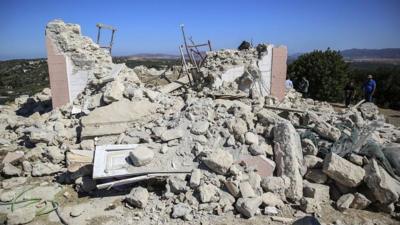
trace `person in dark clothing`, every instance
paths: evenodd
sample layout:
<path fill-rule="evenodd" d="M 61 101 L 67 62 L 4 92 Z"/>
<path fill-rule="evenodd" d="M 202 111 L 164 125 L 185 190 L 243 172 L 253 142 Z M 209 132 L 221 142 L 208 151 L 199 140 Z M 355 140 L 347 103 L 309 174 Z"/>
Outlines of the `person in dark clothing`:
<path fill-rule="evenodd" d="M 307 80 L 305 76 L 302 76 L 302 77 L 297 86 L 298 86 L 298 89 L 300 93 L 302 93 L 304 98 L 307 98 L 308 96 L 309 85 L 309 81 Z"/>
<path fill-rule="evenodd" d="M 355 90 L 354 83 L 355 82 L 351 81 L 349 83 L 348 82 L 344 88 L 345 96 L 345 104 L 347 108 L 351 103 L 351 102 L 355 95 Z"/>
<path fill-rule="evenodd" d="M 376 89 L 376 83 L 373 79 L 372 75 L 368 75 L 368 77 L 367 81 L 363 84 L 363 89 L 366 103 L 367 102 L 372 102 L 372 99 Z"/>

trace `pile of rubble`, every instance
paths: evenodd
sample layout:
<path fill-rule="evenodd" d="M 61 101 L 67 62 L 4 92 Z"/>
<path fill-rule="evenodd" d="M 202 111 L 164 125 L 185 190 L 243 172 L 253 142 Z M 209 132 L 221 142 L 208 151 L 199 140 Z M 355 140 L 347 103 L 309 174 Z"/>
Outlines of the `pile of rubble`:
<path fill-rule="evenodd" d="M 124 67 L 123 72 L 111 79 L 107 78 L 112 62 L 99 47 L 90 40 L 81 36 L 79 26 L 56 21 L 48 24 L 47 32 L 52 32 L 55 38 L 60 40 L 59 47 L 74 60 L 75 65 L 90 70 L 88 85 L 75 101 L 62 107 L 49 111 L 42 108 L 31 107 L 29 116 L 19 116 L 16 112 L 34 100 L 36 106 L 52 97 L 47 89 L 31 98 L 23 97 L 15 99 L 15 104 L 0 107 L 0 144 L 2 159 L 2 188 L 0 192 L 0 213 L 7 213 L 7 224 L 22 224 L 30 222 L 38 215 L 59 210 L 55 204 L 56 194 L 65 186 L 72 185 L 78 193 L 91 196 L 100 195 L 99 189 L 106 187 L 110 193 L 130 189 L 121 200 L 130 208 L 141 208 L 140 218 L 151 218 L 151 224 L 168 223 L 177 218 L 196 223 L 206 220 L 207 216 L 233 213 L 248 218 L 263 214 L 279 221 L 291 221 L 291 218 L 282 218 L 283 213 L 298 207 L 306 214 L 318 214 L 323 204 L 333 204 L 338 210 L 375 208 L 396 215 L 399 211 L 400 177 L 400 129 L 384 122 L 375 105 L 368 103 L 338 112 L 326 103 L 302 98 L 296 91 L 289 91 L 281 102 L 271 96 L 233 99 L 221 99 L 207 97 L 212 90 L 205 87 L 204 91 L 178 90 L 172 96 L 146 87 L 138 80 L 134 71 Z M 133 171 L 127 183 L 125 178 L 109 176 L 105 179 L 97 179 L 97 174 L 108 173 L 112 167 L 96 172 L 92 164 L 98 158 L 101 146 L 109 148 L 115 145 L 132 146 L 122 165 L 113 172 Z M 218 53 L 214 59 L 216 64 L 237 64 L 229 58 L 234 51 L 226 50 L 224 54 Z M 256 60 L 256 50 L 251 49 L 239 56 L 240 60 Z M 149 176 L 129 186 L 137 176 L 145 174 Z M 80 216 L 79 212 L 71 210 L 71 217 Z M 113 185 L 121 181 L 123 185 Z M 24 207 L 27 202 L 34 203 Z"/>

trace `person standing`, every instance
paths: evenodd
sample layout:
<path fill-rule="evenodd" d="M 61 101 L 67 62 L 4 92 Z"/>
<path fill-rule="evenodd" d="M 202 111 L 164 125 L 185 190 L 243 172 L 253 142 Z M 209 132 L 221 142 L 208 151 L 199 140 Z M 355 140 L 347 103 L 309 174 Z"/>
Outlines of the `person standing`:
<path fill-rule="evenodd" d="M 303 98 L 307 98 L 308 97 L 309 85 L 309 81 L 307 80 L 305 76 L 302 76 L 301 80 L 300 80 L 298 85 L 299 93 L 300 91 L 303 95 Z"/>
<path fill-rule="evenodd" d="M 374 79 L 373 81 L 373 77 L 372 75 L 368 75 L 368 77 L 367 81 L 363 84 L 363 89 L 366 103 L 367 102 L 372 102 L 372 99 L 376 89 L 376 83 Z"/>
<path fill-rule="evenodd" d="M 355 82 L 351 81 L 349 83 L 348 82 L 344 88 L 345 96 L 345 104 L 347 108 L 351 103 L 351 102 L 355 95 L 355 90 L 354 83 Z"/>
<path fill-rule="evenodd" d="M 286 91 L 288 91 L 292 89 L 293 89 L 293 83 L 289 76 L 288 75 L 286 82 L 285 80 Z"/>

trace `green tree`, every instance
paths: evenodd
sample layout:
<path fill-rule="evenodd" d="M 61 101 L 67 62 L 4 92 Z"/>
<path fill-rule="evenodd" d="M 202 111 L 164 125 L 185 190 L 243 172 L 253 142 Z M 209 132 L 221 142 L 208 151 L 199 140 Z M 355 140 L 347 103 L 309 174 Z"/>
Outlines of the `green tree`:
<path fill-rule="evenodd" d="M 316 50 L 310 53 L 303 54 L 288 67 L 289 74 L 293 76 L 295 87 L 298 80 L 303 76 L 307 78 L 310 84 L 309 89 L 309 96 L 314 99 L 328 101 L 343 101 L 343 89 L 349 78 L 349 65 L 343 59 L 339 51 L 335 51 L 328 48 L 326 51 Z"/>

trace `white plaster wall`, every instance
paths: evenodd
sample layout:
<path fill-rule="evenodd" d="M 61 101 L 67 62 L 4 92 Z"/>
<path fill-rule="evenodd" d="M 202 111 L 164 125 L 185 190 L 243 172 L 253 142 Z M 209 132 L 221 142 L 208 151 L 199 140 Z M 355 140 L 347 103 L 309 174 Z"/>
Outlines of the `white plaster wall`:
<path fill-rule="evenodd" d="M 221 87 L 223 82 L 234 82 L 235 80 L 243 75 L 245 71 L 245 69 L 244 65 L 240 65 L 242 66 L 236 66 L 228 69 L 221 75 L 220 79 L 217 79 L 213 84 L 215 88 Z"/>
<path fill-rule="evenodd" d="M 87 84 L 88 78 L 88 72 L 86 71 L 78 70 L 74 73 L 72 60 L 68 57 L 67 58 L 67 67 L 68 81 L 69 97 L 70 97 L 69 101 L 72 102 L 78 95 L 80 93 L 83 91 Z"/>

